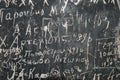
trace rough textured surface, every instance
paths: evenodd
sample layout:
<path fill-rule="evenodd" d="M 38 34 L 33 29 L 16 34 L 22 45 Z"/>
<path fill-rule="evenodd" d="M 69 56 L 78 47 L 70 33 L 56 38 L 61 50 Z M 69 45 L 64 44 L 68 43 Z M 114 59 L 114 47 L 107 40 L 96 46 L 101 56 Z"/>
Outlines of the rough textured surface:
<path fill-rule="evenodd" d="M 120 0 L 0 0 L 0 80 L 119 80 L 120 78 Z"/>

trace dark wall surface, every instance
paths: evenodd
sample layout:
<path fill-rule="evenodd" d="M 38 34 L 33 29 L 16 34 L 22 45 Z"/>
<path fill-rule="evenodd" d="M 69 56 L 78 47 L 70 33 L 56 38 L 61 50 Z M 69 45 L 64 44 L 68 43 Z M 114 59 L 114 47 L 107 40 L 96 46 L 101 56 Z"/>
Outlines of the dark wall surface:
<path fill-rule="evenodd" d="M 0 80 L 120 80 L 120 0 L 0 0 Z"/>

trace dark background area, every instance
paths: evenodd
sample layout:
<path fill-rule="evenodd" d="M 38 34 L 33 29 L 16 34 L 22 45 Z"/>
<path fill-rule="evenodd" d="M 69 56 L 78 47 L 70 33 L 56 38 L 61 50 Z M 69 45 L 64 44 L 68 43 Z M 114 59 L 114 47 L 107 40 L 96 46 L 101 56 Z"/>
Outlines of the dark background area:
<path fill-rule="evenodd" d="M 9 0 L 0 0 L 0 80 L 38 80 L 42 78 L 44 80 L 99 80 L 119 80 L 120 76 L 119 75 L 119 68 L 120 64 L 119 59 L 119 36 L 120 18 L 119 20 L 120 14 L 120 6 L 119 8 L 120 0 L 68 0 L 67 5 L 65 2 L 66 0 L 47 0 L 48 4 L 43 2 L 45 0 L 25 0 L 25 4 L 22 4 L 22 0 L 16 2 L 12 1 L 8 4 Z M 77 1 L 81 1 L 77 4 L 76 3 Z"/>

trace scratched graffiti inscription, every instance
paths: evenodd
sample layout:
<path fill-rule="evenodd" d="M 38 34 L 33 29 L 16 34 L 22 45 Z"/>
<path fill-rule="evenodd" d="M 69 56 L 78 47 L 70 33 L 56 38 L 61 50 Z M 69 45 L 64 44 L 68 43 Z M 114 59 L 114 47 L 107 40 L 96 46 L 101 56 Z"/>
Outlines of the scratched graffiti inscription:
<path fill-rule="evenodd" d="M 50 80 L 120 80 L 120 0 L 0 0 L 0 80 L 43 80 L 41 79 Z"/>

